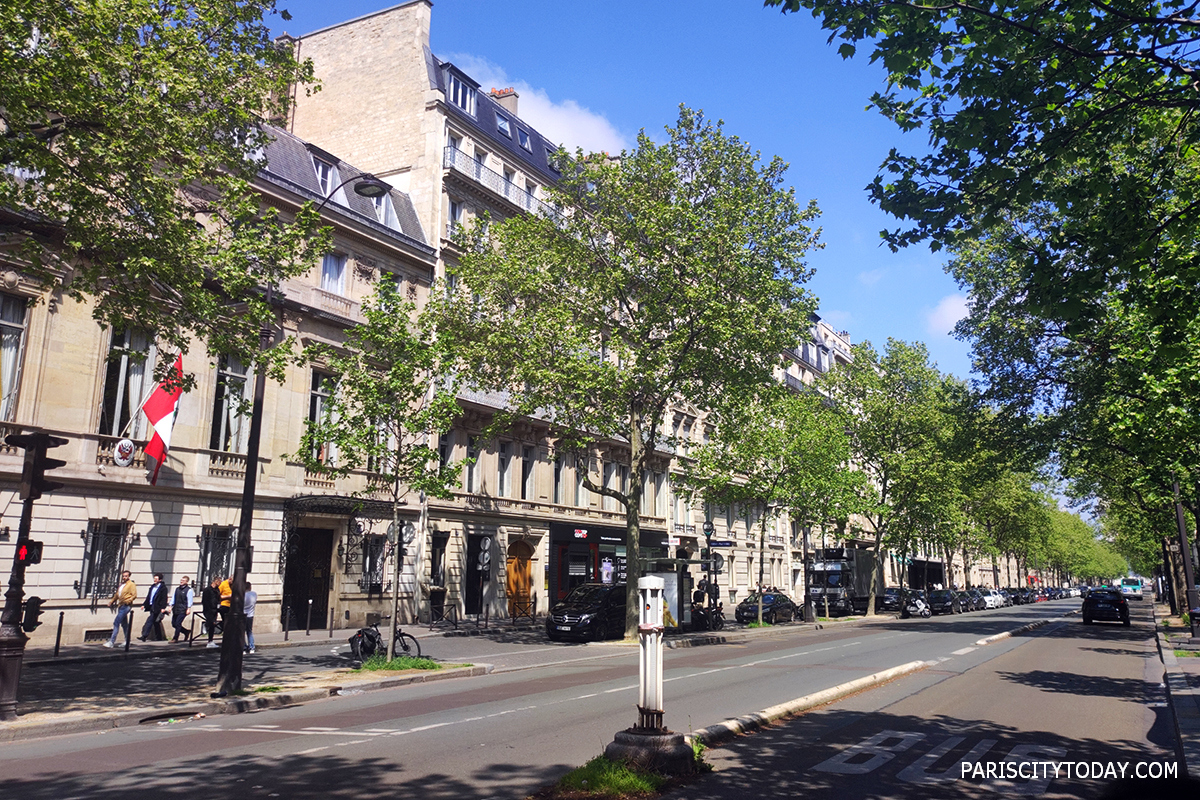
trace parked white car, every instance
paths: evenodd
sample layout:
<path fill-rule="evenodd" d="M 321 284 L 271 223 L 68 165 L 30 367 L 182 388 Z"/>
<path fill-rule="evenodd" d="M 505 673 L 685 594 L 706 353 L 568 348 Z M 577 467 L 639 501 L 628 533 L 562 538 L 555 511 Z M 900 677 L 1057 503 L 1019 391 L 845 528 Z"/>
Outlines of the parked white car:
<path fill-rule="evenodd" d="M 983 589 L 981 592 L 985 600 L 988 609 L 1000 608 L 1004 606 L 1004 597 L 997 591 L 993 589 Z"/>

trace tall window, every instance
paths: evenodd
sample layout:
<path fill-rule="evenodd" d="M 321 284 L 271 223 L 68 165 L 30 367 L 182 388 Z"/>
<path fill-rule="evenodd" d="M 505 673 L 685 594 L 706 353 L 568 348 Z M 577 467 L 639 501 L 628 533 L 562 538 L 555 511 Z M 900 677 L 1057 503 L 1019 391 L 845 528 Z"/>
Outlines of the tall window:
<path fill-rule="evenodd" d="M 19 385 L 22 351 L 23 347 L 27 301 L 23 298 L 0 293 L 0 421 L 12 421 L 15 416 L 17 396 Z"/>
<path fill-rule="evenodd" d="M 377 218 L 381 224 L 398 231 L 399 227 L 391 197 L 387 193 L 373 198 L 373 204 Z"/>
<path fill-rule="evenodd" d="M 430 560 L 430 584 L 435 587 L 446 587 L 448 577 L 446 567 L 446 554 L 448 539 L 447 535 L 434 533 L 431 539 Z"/>
<path fill-rule="evenodd" d="M 451 456 L 452 442 L 450 433 L 442 433 L 439 437 L 438 448 L 439 466 L 444 469 L 450 461 Z"/>
<path fill-rule="evenodd" d="M 379 534 L 365 534 L 362 541 L 362 575 L 360 581 L 360 590 L 367 593 L 382 593 L 384 588 L 385 564 L 385 557 L 387 537 Z"/>
<path fill-rule="evenodd" d="M 236 528 L 231 526 L 205 526 L 202 531 L 199 558 L 194 586 L 200 587 L 197 591 L 207 587 L 213 578 L 223 579 L 232 575 L 232 559 L 236 544 Z"/>
<path fill-rule="evenodd" d="M 656 474 L 655 497 L 655 515 L 661 517 L 665 517 L 667 513 L 667 487 L 666 489 L 667 477 L 665 472 Z"/>
<path fill-rule="evenodd" d="M 449 210 L 447 226 L 447 235 L 452 236 L 460 229 L 463 224 L 463 206 L 461 202 L 451 199 L 449 202 Z"/>
<path fill-rule="evenodd" d="M 553 462 L 553 502 L 556 504 L 562 504 L 564 500 L 563 495 L 563 459 L 561 455 L 556 455 Z"/>
<path fill-rule="evenodd" d="M 498 113 L 496 114 L 497 128 L 498 133 L 506 137 L 511 137 L 511 128 L 509 119 L 503 115 Z"/>
<path fill-rule="evenodd" d="M 467 454 L 465 474 L 465 490 L 470 493 L 475 493 L 479 491 L 480 466 L 478 462 L 479 451 L 477 438 L 473 436 L 468 436 L 467 441 Z"/>
<path fill-rule="evenodd" d="M 531 142 L 529 134 L 525 130 L 518 128 L 518 138 L 521 147 L 530 152 L 532 152 Z"/>
<path fill-rule="evenodd" d="M 77 587 L 79 598 L 89 597 L 104 599 L 110 596 L 117 590 L 124 560 L 129 523 L 125 521 L 102 520 L 89 520 L 87 531 L 80 582 Z"/>
<path fill-rule="evenodd" d="M 110 351 L 106 366 L 105 382 L 99 434 L 117 437 L 127 435 L 134 439 L 146 438 L 149 433 L 149 426 L 144 415 L 138 412 L 153 384 L 152 378 L 157 352 L 155 342 L 143 332 L 122 328 L 113 330 L 110 342 Z M 127 424 L 130 430 L 125 435 Z"/>
<path fill-rule="evenodd" d="M 588 467 L 587 460 L 582 458 L 576 458 L 576 468 L 575 470 L 576 476 L 574 505 L 577 507 L 588 507 L 590 491 L 584 486 L 584 480 L 586 480 Z"/>
<path fill-rule="evenodd" d="M 316 423 L 326 421 L 330 401 L 335 387 L 331 376 L 314 370 L 311 376 L 309 422 Z M 320 462 L 331 464 L 335 463 L 337 454 L 335 442 L 324 442 L 314 446 L 313 457 Z"/>
<path fill-rule="evenodd" d="M 346 256 L 342 254 L 330 253 L 325 255 L 322 264 L 321 289 L 339 295 L 344 295 Z"/>
<path fill-rule="evenodd" d="M 504 442 L 499 444 L 497 458 L 497 496 L 512 496 L 512 443 Z"/>
<path fill-rule="evenodd" d="M 486 151 L 476 149 L 474 155 L 475 168 L 474 173 L 474 178 L 479 181 L 483 181 L 487 164 L 488 155 Z"/>
<path fill-rule="evenodd" d="M 521 499 L 533 499 L 535 493 L 534 486 L 534 469 L 535 463 L 534 452 L 534 448 L 525 446 L 522 450 L 522 459 L 521 463 L 522 473 L 522 479 L 520 495 Z"/>
<path fill-rule="evenodd" d="M 241 412 L 251 400 L 250 370 L 234 356 L 221 356 L 218 362 L 218 378 L 214 400 L 213 421 L 209 447 L 214 450 L 236 453 L 246 453 L 249 418 Z"/>
<path fill-rule="evenodd" d="M 345 198 L 341 196 L 339 175 L 337 167 L 314 156 L 312 160 L 320 194 L 324 197 L 328 197 L 332 191 L 338 190 L 339 197 L 334 198 L 335 202 L 340 202 L 345 206 Z"/>
<path fill-rule="evenodd" d="M 475 115 L 475 90 L 461 78 L 453 73 L 448 73 L 448 98 L 451 103 L 471 115 Z"/>

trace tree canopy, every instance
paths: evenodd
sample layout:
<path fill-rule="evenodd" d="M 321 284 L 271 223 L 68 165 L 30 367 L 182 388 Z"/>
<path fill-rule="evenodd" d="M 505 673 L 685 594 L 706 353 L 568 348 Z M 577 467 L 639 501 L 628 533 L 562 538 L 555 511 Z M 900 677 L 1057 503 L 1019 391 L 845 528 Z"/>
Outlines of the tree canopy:
<path fill-rule="evenodd" d="M 626 514 L 629 592 L 636 598 L 641 500 L 647 465 L 666 457 L 662 447 L 680 438 L 670 419 L 676 409 L 719 407 L 725 398 L 752 395 L 771 382 L 782 353 L 806 336 L 814 302 L 803 286 L 810 276 L 804 255 L 818 244 L 818 234 L 809 227 L 818 212 L 813 202 L 802 206 L 783 182 L 786 166 L 779 158 L 764 162 L 749 146 L 697 111 L 681 107 L 677 123 L 656 140 L 642 131 L 634 149 L 616 156 L 559 153 L 560 183 L 546 188 L 549 211 L 478 223 L 463 233 L 457 262 L 448 267 L 456 283 L 434 307 L 439 335 L 459 357 L 461 376 L 479 388 L 503 393 L 506 416 L 534 417 L 551 426 L 562 450 L 578 453 L 576 464 L 585 469 L 599 445 L 609 451 L 606 459 L 629 465 L 628 484 L 618 487 L 587 477 L 586 488 L 623 504 Z M 627 631 L 636 625 L 636 602 L 630 601 Z"/>
<path fill-rule="evenodd" d="M 274 0 L 217 0 L 179 3 L 160 0 L 86 0 L 61 4 L 15 0 L 0 7 L 0 201 L 0 241 L 27 273 L 72 298 L 93 300 L 95 318 L 109 325 L 135 324 L 182 351 L 195 335 L 215 351 L 235 353 L 249 362 L 258 350 L 259 330 L 272 317 L 259 289 L 308 267 L 328 240 L 314 235 L 317 217 L 310 209 L 291 221 L 262 206 L 249 186 L 262 164 L 263 122 L 283 115 L 292 84 L 311 80 L 311 69 L 273 41 L 264 16 L 276 13 Z"/>

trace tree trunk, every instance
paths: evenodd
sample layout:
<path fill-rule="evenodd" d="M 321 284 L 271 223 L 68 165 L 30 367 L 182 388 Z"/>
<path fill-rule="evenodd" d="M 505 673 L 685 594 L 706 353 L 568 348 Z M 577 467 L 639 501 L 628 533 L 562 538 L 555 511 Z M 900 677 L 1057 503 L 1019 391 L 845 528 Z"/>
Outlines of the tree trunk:
<path fill-rule="evenodd" d="M 625 639 L 637 640 L 640 599 L 637 585 L 642 573 L 640 557 L 640 506 L 644 469 L 644 440 L 641 428 L 642 418 L 640 410 L 634 407 L 630 415 L 630 485 L 626 494 L 626 523 L 627 527 L 626 562 L 627 588 L 625 631 Z"/>
<path fill-rule="evenodd" d="M 884 535 L 884 531 L 882 527 L 876 527 L 876 532 L 874 544 L 874 548 L 875 563 L 872 573 L 866 611 L 866 616 L 875 616 L 875 599 L 879 589 L 880 577 L 882 573 L 881 545 Z"/>
<path fill-rule="evenodd" d="M 767 519 L 767 507 L 762 508 L 762 515 L 760 524 L 759 560 L 760 560 L 759 570 L 757 620 L 760 627 L 763 623 L 763 605 L 764 583 L 765 538 Z"/>

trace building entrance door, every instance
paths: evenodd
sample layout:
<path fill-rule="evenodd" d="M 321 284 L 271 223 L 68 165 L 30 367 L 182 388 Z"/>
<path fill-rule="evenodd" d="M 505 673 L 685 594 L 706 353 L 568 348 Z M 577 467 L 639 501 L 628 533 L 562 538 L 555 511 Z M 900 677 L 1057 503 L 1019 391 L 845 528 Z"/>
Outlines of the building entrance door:
<path fill-rule="evenodd" d="M 506 586 L 508 602 L 508 611 L 511 617 L 529 613 L 532 588 L 532 565 L 533 549 L 526 541 L 516 541 L 509 546 L 506 564 Z"/>
<path fill-rule="evenodd" d="M 286 626 L 289 609 L 292 615 L 290 624 L 293 629 L 305 627 L 308 622 L 309 604 L 311 599 L 311 624 L 318 628 L 324 628 L 328 622 L 328 602 L 331 583 L 331 568 L 334 534 L 334 530 L 313 528 L 298 528 L 294 540 L 297 544 L 296 552 L 289 553 L 286 565 L 283 588 L 282 621 Z"/>

